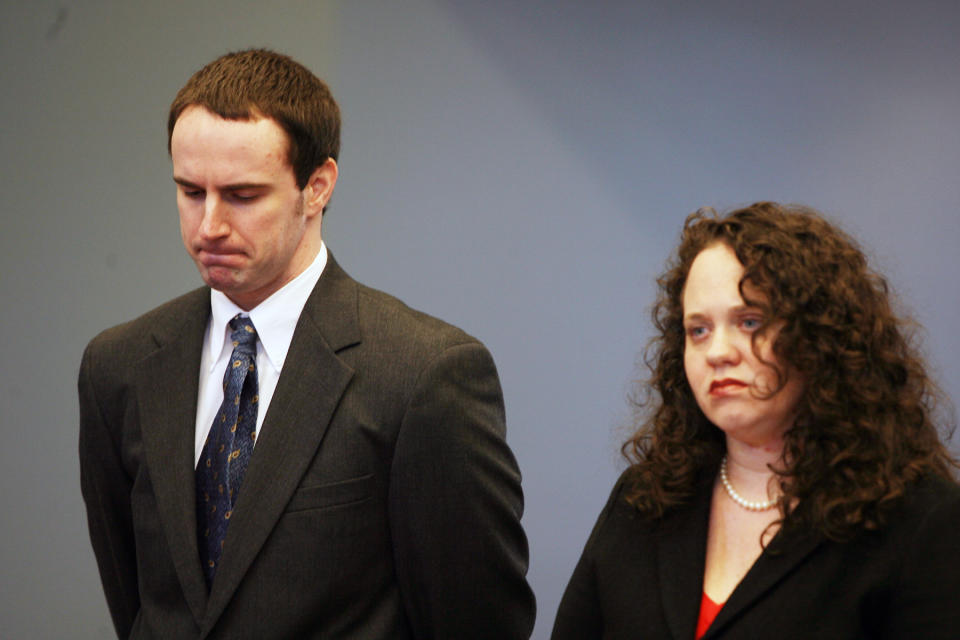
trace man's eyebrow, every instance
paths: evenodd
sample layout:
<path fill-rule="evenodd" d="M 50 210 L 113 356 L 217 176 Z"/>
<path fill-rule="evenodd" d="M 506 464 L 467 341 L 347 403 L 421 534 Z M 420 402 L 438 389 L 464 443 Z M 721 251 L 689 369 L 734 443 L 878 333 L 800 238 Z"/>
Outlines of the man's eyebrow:
<path fill-rule="evenodd" d="M 184 187 L 188 188 L 199 189 L 199 186 L 189 181 L 179 177 L 173 175 L 173 181 L 178 184 Z"/>
<path fill-rule="evenodd" d="M 223 191 L 234 191 L 248 189 L 262 189 L 270 187 L 265 183 L 257 183 L 252 182 L 248 183 L 239 183 L 227 185 L 221 188 Z M 203 189 L 200 186 L 180 177 L 174 176 L 173 178 L 174 182 L 184 187 L 194 189 Z"/>
<path fill-rule="evenodd" d="M 269 185 L 262 183 L 255 183 L 251 182 L 249 183 L 240 183 L 227 185 L 223 187 L 223 190 L 230 191 L 242 190 L 247 189 L 263 189 L 268 187 Z"/>

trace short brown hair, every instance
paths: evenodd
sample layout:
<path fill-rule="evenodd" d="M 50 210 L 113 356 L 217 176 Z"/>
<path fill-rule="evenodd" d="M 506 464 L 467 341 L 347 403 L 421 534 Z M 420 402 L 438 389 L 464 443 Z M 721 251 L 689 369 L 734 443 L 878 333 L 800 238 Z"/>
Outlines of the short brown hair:
<path fill-rule="evenodd" d="M 298 187 L 303 190 L 315 168 L 323 164 L 328 158 L 337 159 L 340 145 L 340 117 L 339 108 L 326 84 L 305 67 L 288 56 L 262 49 L 250 49 L 221 56 L 195 73 L 177 94 L 170 108 L 168 120 L 168 153 L 175 123 L 185 109 L 193 105 L 201 106 L 225 119 L 246 120 L 264 117 L 274 120 L 286 133 L 289 141 L 288 156 Z"/>

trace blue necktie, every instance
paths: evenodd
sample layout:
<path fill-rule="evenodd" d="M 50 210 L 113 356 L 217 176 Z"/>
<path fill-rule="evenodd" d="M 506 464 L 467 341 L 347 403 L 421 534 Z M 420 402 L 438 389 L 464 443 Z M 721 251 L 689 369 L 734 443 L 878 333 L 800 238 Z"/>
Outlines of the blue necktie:
<path fill-rule="evenodd" d="M 257 334 L 249 318 L 238 315 L 229 322 L 233 350 L 224 375 L 224 397 L 207 437 L 196 471 L 196 506 L 200 557 L 208 587 L 212 581 L 219 563 L 226 531 L 255 442 L 258 398 L 258 385 L 256 369 L 256 348 Z"/>

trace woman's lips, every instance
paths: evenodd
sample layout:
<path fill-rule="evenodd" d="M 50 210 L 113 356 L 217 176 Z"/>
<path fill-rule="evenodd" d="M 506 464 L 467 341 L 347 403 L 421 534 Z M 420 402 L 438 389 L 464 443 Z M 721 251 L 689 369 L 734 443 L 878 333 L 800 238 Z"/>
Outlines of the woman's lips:
<path fill-rule="evenodd" d="M 724 396 L 736 393 L 748 387 L 748 385 L 740 380 L 732 379 L 722 379 L 711 382 L 709 390 L 710 395 L 715 396 Z"/>

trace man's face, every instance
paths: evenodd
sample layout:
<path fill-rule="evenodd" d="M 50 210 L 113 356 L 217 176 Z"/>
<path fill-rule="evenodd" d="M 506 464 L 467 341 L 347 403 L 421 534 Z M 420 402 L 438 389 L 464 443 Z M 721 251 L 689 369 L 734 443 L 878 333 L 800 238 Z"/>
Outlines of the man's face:
<path fill-rule="evenodd" d="M 212 288 L 223 292 L 240 307 L 250 310 L 291 280 L 310 264 L 319 246 L 319 233 L 308 232 L 308 225 L 320 225 L 319 212 L 312 207 L 304 212 L 304 192 L 298 188 L 287 158 L 288 142 L 285 132 L 271 119 L 263 118 L 244 121 L 224 119 L 201 106 L 190 106 L 182 112 L 172 132 L 171 152 L 182 238 L 204 281 Z"/>

